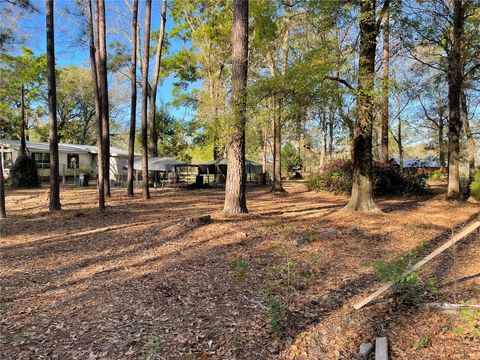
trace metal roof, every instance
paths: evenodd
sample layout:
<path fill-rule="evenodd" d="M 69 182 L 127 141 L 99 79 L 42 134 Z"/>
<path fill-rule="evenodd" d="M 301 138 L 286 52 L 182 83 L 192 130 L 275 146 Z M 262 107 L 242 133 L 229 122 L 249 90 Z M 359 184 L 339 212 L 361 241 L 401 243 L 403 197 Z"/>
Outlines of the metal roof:
<path fill-rule="evenodd" d="M 164 157 L 165 158 L 153 157 L 148 157 L 148 171 L 174 171 L 176 167 L 188 167 L 197 166 L 186 163 L 174 158 Z M 134 160 L 134 170 L 142 170 L 142 157 L 136 156 Z M 124 168 L 128 168 L 128 162 L 126 159 L 123 163 Z"/>
<path fill-rule="evenodd" d="M 59 143 L 58 146 L 60 152 L 79 153 L 89 153 L 94 154 L 98 153 L 96 146 L 71 144 Z M 38 142 L 26 141 L 26 148 L 32 152 L 36 151 L 41 152 L 49 152 L 49 143 L 43 142 Z M 0 139 L 0 145 L 5 145 L 16 150 L 20 149 L 21 144 L 20 140 L 8 140 Z M 110 155 L 119 157 L 128 156 L 128 151 L 114 147 L 110 147 Z"/>
<path fill-rule="evenodd" d="M 409 158 L 403 159 L 403 167 L 406 168 L 423 168 L 421 167 L 430 168 L 440 168 L 440 163 L 438 157 L 432 156 L 428 156 L 430 157 L 421 158 L 415 157 L 417 158 Z M 399 157 L 393 157 L 392 159 L 397 165 L 400 162 Z"/>

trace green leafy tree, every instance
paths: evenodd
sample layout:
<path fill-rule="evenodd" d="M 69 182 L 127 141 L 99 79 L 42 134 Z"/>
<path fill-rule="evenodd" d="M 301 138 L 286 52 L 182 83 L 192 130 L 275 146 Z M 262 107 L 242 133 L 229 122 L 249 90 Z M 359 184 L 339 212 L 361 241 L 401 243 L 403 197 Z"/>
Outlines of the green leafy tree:
<path fill-rule="evenodd" d="M 283 146 L 282 151 L 282 161 L 283 171 L 288 175 L 286 176 L 291 176 L 292 172 L 301 168 L 302 164 L 302 160 L 299 151 L 290 143 L 288 143 Z"/>
<path fill-rule="evenodd" d="M 16 56 L 5 54 L 0 54 L 0 77 L 1 81 L 0 92 L 0 114 L 1 132 L 7 137 L 21 139 L 23 151 L 24 151 L 25 138 L 29 138 L 25 131 L 30 127 L 29 119 L 36 116 L 40 106 L 41 92 L 45 82 L 46 72 L 46 59 L 45 55 L 35 56 L 32 49 L 22 48 L 20 55 Z"/>

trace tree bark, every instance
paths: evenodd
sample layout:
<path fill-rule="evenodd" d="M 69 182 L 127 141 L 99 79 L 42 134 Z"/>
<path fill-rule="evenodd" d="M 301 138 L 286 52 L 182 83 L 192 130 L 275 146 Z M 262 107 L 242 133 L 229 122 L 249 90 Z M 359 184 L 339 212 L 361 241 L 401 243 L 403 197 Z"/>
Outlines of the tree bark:
<path fill-rule="evenodd" d="M 278 95 L 273 95 L 273 109 L 274 107 L 273 116 L 273 179 L 272 193 L 281 193 L 285 192 L 282 183 L 281 158 L 281 111 L 280 100 L 278 99 Z"/>
<path fill-rule="evenodd" d="M 21 137 L 20 135 L 21 140 L 20 153 L 23 155 L 27 154 L 26 153 L 26 146 L 25 125 L 25 92 L 24 85 L 22 82 L 21 89 L 21 97 L 20 108 L 21 116 L 20 114 L 21 122 Z"/>
<path fill-rule="evenodd" d="M 389 63 L 390 53 L 389 49 L 390 41 L 389 37 L 390 33 L 390 26 L 389 22 L 390 18 L 389 13 L 389 0 L 385 0 L 384 4 L 384 8 L 386 12 L 384 16 L 383 31 L 383 51 L 382 66 L 383 70 L 382 79 L 382 97 L 381 120 L 381 152 L 380 157 L 381 161 L 387 163 L 389 160 L 389 137 L 388 139 L 389 131 Z"/>
<path fill-rule="evenodd" d="M 440 116 L 438 124 L 438 132 L 437 136 L 438 136 L 439 156 L 439 163 L 441 167 L 441 168 L 445 168 L 446 163 L 445 158 L 445 151 L 444 130 L 444 118 Z"/>
<path fill-rule="evenodd" d="M 360 28 L 359 80 L 358 83 L 358 91 L 356 109 L 357 118 L 355 136 L 354 140 L 353 171 L 353 184 L 351 197 L 349 202 L 346 207 L 353 210 L 358 211 L 376 212 L 380 211 L 373 199 L 372 170 L 372 134 L 374 118 L 373 99 L 375 71 L 376 35 L 376 31 L 375 0 L 360 0 L 360 12 L 359 16 Z"/>
<path fill-rule="evenodd" d="M 449 153 L 448 160 L 448 182 L 447 199 L 458 199 L 461 194 L 459 171 L 460 157 L 460 134 L 462 125 L 460 107 L 460 95 L 463 80 L 462 75 L 463 43 L 464 11 L 463 0 L 453 0 L 453 12 L 454 10 L 452 37 L 452 47 L 448 57 L 448 69 L 447 73 L 449 108 L 449 131 L 448 136 L 449 142 L 448 149 Z"/>
<path fill-rule="evenodd" d="M 398 122 L 397 131 L 397 142 L 399 150 L 399 162 L 400 172 L 403 173 L 404 165 L 403 167 L 404 161 L 403 149 L 402 138 L 402 121 L 400 117 L 399 116 Z"/>
<path fill-rule="evenodd" d="M 156 113 L 156 100 L 159 77 L 161 64 L 161 58 L 164 45 L 166 19 L 166 12 L 167 4 L 166 0 L 163 0 L 162 4 L 161 17 L 161 23 L 158 41 L 156 51 L 156 58 L 153 79 L 150 90 L 149 94 L 150 102 L 149 117 L 150 123 L 150 148 L 152 156 L 157 157 L 158 155 L 158 132 L 157 132 L 155 115 Z"/>
<path fill-rule="evenodd" d="M 266 129 L 262 129 L 262 182 L 261 180 L 262 185 L 265 185 L 267 181 L 267 165 L 268 145 L 268 133 Z"/>
<path fill-rule="evenodd" d="M 475 158 L 476 146 L 475 142 L 469 122 L 468 115 L 467 98 L 464 90 L 462 88 L 461 97 L 461 103 L 463 123 L 464 128 L 467 141 L 467 148 L 469 168 L 469 181 L 470 183 L 474 181 L 476 169 L 475 164 Z"/>
<path fill-rule="evenodd" d="M 103 154 L 102 121 L 101 101 L 98 86 L 97 66 L 94 30 L 91 0 L 87 0 L 87 21 L 89 40 L 89 50 L 90 62 L 94 92 L 94 98 L 96 121 L 97 158 L 97 168 L 98 174 L 97 178 L 98 198 L 98 206 L 100 211 L 105 211 L 104 177 Z"/>
<path fill-rule="evenodd" d="M 136 52 L 137 40 L 138 4 L 138 0 L 134 0 L 132 11 L 132 43 L 131 66 L 131 98 L 130 121 L 129 136 L 128 159 L 127 188 L 127 196 L 134 197 L 134 157 L 135 139 L 136 117 L 137 89 L 137 80 L 136 76 L 137 66 L 137 59 Z"/>
<path fill-rule="evenodd" d="M 0 162 L 0 219 L 4 219 L 8 216 L 6 214 L 5 197 L 5 188 L 4 184 L 3 167 L 3 152 L 0 152 L 0 157 L 1 155 Z"/>
<path fill-rule="evenodd" d="M 105 195 L 109 197 L 111 196 L 110 185 L 110 142 L 109 119 L 108 81 L 107 74 L 107 61 L 106 38 L 105 4 L 104 0 L 96 0 L 98 3 L 98 24 L 99 28 L 98 32 L 99 42 L 99 48 L 97 49 L 99 53 L 99 62 L 97 69 L 99 72 L 99 88 L 101 95 L 102 123 L 102 136 L 104 151 L 103 150 L 104 176 L 104 187 Z"/>
<path fill-rule="evenodd" d="M 246 114 L 246 101 L 248 61 L 248 0 L 234 0 L 233 24 L 232 29 L 232 97 L 231 103 L 233 123 L 232 124 L 231 135 L 228 154 L 228 167 L 225 194 L 224 212 L 232 214 L 243 213 L 247 213 L 245 189 L 246 182 L 245 165 L 245 136 Z"/>
<path fill-rule="evenodd" d="M 333 139 L 334 125 L 335 113 L 333 108 L 330 108 L 329 121 L 328 126 L 329 124 L 328 130 L 329 128 L 329 133 L 328 154 L 328 158 L 330 162 L 333 158 Z"/>
<path fill-rule="evenodd" d="M 322 113 L 321 126 L 321 137 L 322 143 L 321 141 L 320 158 L 320 166 L 323 166 L 325 163 L 325 158 L 327 151 L 327 134 L 326 117 L 326 113 L 324 109 Z"/>
<path fill-rule="evenodd" d="M 59 166 L 58 143 L 57 135 L 56 102 L 56 89 L 55 66 L 54 22 L 54 0 L 46 0 L 46 25 L 47 59 L 47 72 L 48 94 L 49 124 L 49 137 L 50 159 L 50 185 L 49 208 L 50 211 L 56 211 L 61 210 L 60 198 L 59 175 Z"/>
<path fill-rule="evenodd" d="M 144 199 L 150 199 L 149 184 L 148 157 L 148 127 L 147 122 L 148 90 L 149 49 L 150 41 L 151 11 L 151 0 L 146 0 L 145 26 L 144 29 L 144 53 L 142 75 L 142 111 L 141 115 L 142 127 L 142 180 L 142 194 Z"/>

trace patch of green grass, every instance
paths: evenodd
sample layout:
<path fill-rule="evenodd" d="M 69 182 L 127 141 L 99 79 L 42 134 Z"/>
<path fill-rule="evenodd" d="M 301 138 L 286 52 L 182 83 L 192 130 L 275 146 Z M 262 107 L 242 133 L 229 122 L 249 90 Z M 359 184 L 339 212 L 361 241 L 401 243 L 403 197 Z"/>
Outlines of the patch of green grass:
<path fill-rule="evenodd" d="M 270 316 L 270 323 L 272 329 L 278 337 L 283 337 L 287 313 L 287 306 L 281 302 L 278 298 L 270 293 L 267 292 L 262 295 L 262 299 L 266 302 L 267 306 Z"/>
<path fill-rule="evenodd" d="M 418 349 L 426 348 L 430 343 L 430 341 L 428 337 L 426 336 L 421 336 L 419 340 L 413 346 L 415 350 L 420 350 Z"/>
<path fill-rule="evenodd" d="M 237 257 L 232 260 L 230 267 L 231 270 L 237 272 L 237 279 L 240 283 L 245 281 L 246 274 L 249 268 L 249 264 L 248 260 L 242 257 Z"/>
<path fill-rule="evenodd" d="M 156 335 L 150 335 L 149 341 L 145 344 L 144 348 L 145 356 L 145 360 L 160 360 L 161 357 L 164 353 L 164 349 L 160 338 Z"/>

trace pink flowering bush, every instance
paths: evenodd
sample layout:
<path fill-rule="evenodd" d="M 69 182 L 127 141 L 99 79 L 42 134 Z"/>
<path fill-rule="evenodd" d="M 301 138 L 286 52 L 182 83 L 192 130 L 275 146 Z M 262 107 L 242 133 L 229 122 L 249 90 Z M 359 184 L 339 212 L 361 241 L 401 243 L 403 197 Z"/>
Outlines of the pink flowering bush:
<path fill-rule="evenodd" d="M 387 195 L 417 195 L 426 192 L 426 177 L 415 174 L 402 174 L 398 166 L 394 164 L 377 162 L 375 160 L 372 171 L 374 193 L 376 196 Z M 350 194 L 352 188 L 353 178 L 353 163 L 349 160 L 337 159 L 323 165 L 316 174 L 311 174 L 307 179 L 307 185 L 310 190 L 319 190 L 331 192 L 337 194 Z"/>

